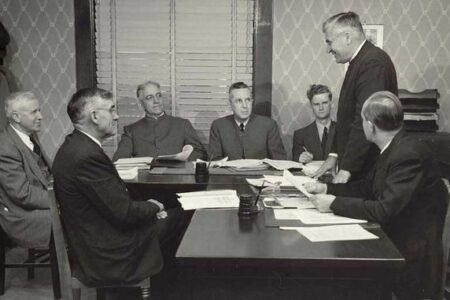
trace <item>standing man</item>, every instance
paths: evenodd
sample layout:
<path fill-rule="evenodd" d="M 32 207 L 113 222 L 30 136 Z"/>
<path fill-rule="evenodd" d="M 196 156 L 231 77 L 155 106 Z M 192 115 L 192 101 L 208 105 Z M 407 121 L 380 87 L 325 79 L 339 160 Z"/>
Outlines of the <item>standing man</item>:
<path fill-rule="evenodd" d="M 388 54 L 365 39 L 365 35 L 358 15 L 353 12 L 345 12 L 331 17 L 323 23 L 323 30 L 327 47 L 327 51 L 335 57 L 336 62 L 341 64 L 349 63 L 347 71 L 341 88 L 337 113 L 336 148 L 332 151 L 338 155 L 329 156 L 326 162 L 315 175 L 319 176 L 326 171 L 334 168 L 338 159 L 339 163 L 339 170 L 333 182 L 338 183 L 345 183 L 351 178 L 356 179 L 360 178 L 370 170 L 376 160 L 378 149 L 372 144 L 366 141 L 362 127 L 361 108 L 368 97 L 376 91 L 387 90 L 395 94 L 398 92 L 396 72 L 393 64 Z"/>
<path fill-rule="evenodd" d="M 183 146 L 188 144 L 193 146 L 193 151 L 188 159 L 191 160 L 201 159 L 206 160 L 207 156 L 206 151 L 192 125 L 189 120 L 167 115 L 164 111 L 162 94 L 160 88 L 160 84 L 152 81 L 147 81 L 137 87 L 137 97 L 145 111 L 145 117 L 138 121 L 130 125 L 124 127 L 124 132 L 118 147 L 113 157 L 113 161 L 122 158 L 147 156 L 156 157 L 160 155 L 176 154 L 182 151 Z"/>
<path fill-rule="evenodd" d="M 307 92 L 307 96 L 310 102 L 315 119 L 312 123 L 305 127 L 297 130 L 294 133 L 293 141 L 292 158 L 293 161 L 298 161 L 302 163 L 307 163 L 313 160 L 324 160 L 327 158 L 333 144 L 335 134 L 336 126 L 335 122 L 331 120 L 330 115 L 332 94 L 327 86 L 319 84 L 312 84 Z"/>
<path fill-rule="evenodd" d="M 409 137 L 402 131 L 403 111 L 401 103 L 395 95 L 387 91 L 381 91 L 373 94 L 363 105 L 361 115 L 363 122 L 363 129 L 368 141 L 373 143 L 382 151 L 374 168 L 364 179 L 343 184 L 328 184 L 316 183 L 306 187 L 310 192 L 321 193 L 310 198 L 320 212 L 332 211 L 338 215 L 378 222 L 405 258 L 406 264 L 395 285 L 395 293 L 400 300 L 440 299 L 443 259 L 442 236 L 448 201 L 448 192 L 441 178 L 438 165 L 425 145 Z"/>
<path fill-rule="evenodd" d="M 282 160 L 286 160 L 286 153 L 282 143 L 278 127 L 275 121 L 268 117 L 252 114 L 253 100 L 249 87 L 243 82 L 232 83 L 229 89 L 229 101 L 233 114 L 216 120 L 211 125 L 209 145 L 209 155 L 211 159 L 215 159 L 227 157 L 231 160 L 242 159 L 262 159 L 266 158 Z"/>
<path fill-rule="evenodd" d="M 86 285 L 99 284 L 136 283 L 160 271 L 163 265 L 161 250 L 165 258 L 173 258 L 179 239 L 179 209 L 166 210 L 162 204 L 152 199 L 145 201 L 133 201 L 124 183 L 120 178 L 112 162 L 103 151 L 101 144 L 104 140 L 116 134 L 116 124 L 118 117 L 111 92 L 95 88 L 86 88 L 78 91 L 73 95 L 67 107 L 67 111 L 75 129 L 68 135 L 56 154 L 53 168 L 55 180 L 55 191 L 60 203 L 61 213 L 68 239 L 69 248 L 73 261 L 74 276 Z"/>
<path fill-rule="evenodd" d="M 41 147 L 37 134 L 41 130 L 42 120 L 39 101 L 32 92 L 18 92 L 9 95 L 5 101 L 5 108 L 8 124 L 0 135 L 0 222 L 1 226 L 11 240 L 21 246 L 26 247 L 48 247 L 50 237 L 51 221 L 49 211 L 50 200 L 48 196 L 47 188 L 51 181 L 50 168 L 51 164 Z"/>

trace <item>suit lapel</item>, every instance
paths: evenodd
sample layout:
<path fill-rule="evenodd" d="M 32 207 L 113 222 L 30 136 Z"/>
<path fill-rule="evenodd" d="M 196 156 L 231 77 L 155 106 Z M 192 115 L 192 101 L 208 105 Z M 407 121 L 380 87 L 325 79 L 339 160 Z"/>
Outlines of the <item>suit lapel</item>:
<path fill-rule="evenodd" d="M 33 156 L 34 155 L 35 155 L 25 144 L 20 138 L 14 130 L 8 124 L 7 129 L 7 131 L 14 143 L 17 147 L 19 151 L 25 159 L 24 164 L 26 163 L 35 176 L 39 179 L 43 186 L 48 186 L 48 181 L 45 177 L 36 160 Z"/>

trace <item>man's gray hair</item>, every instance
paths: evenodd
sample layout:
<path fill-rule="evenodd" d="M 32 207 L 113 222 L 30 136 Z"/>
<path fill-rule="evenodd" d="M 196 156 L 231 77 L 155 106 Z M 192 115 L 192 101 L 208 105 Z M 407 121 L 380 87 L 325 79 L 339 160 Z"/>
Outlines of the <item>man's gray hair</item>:
<path fill-rule="evenodd" d="M 160 89 L 160 84 L 154 81 L 148 81 L 139 85 L 138 86 L 136 90 L 136 94 L 138 99 L 139 99 L 143 91 L 148 85 L 152 85 Z"/>
<path fill-rule="evenodd" d="M 29 91 L 19 91 L 21 92 L 16 92 L 11 94 L 6 97 L 5 102 L 5 113 L 7 118 L 10 120 L 14 111 L 14 104 L 24 101 L 37 100 L 37 98 L 33 92 Z"/>
<path fill-rule="evenodd" d="M 350 12 L 345 12 L 337 14 L 329 18 L 323 23 L 322 28 L 323 33 L 325 33 L 329 28 L 334 26 L 336 25 L 339 27 L 348 27 L 352 28 L 361 33 L 364 34 L 363 28 L 359 17 L 355 12 L 349 11 Z"/>

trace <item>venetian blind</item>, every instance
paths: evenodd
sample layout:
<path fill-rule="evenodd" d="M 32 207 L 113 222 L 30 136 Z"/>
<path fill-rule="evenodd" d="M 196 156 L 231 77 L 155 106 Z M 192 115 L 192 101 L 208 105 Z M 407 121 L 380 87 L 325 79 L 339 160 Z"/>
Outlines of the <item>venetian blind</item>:
<path fill-rule="evenodd" d="M 121 133 L 124 125 L 132 123 L 144 115 L 136 98 L 135 91 L 137 85 L 148 80 L 160 82 L 164 98 L 165 113 L 189 119 L 198 133 L 203 143 L 208 142 L 210 124 L 214 119 L 231 113 L 228 103 L 228 86 L 234 81 L 244 81 L 251 86 L 253 67 L 253 0 L 97 0 L 95 9 L 96 13 L 96 32 L 97 74 L 98 86 L 114 92 L 120 117 L 117 131 Z M 106 151 L 111 153 L 115 150 L 120 134 L 105 147 Z"/>

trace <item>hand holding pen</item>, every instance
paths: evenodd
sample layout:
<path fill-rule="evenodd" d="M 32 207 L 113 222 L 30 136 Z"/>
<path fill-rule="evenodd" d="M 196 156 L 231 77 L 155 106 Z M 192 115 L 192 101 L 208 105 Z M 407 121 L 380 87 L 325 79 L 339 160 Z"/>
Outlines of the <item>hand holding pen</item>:
<path fill-rule="evenodd" d="M 306 147 L 303 146 L 304 152 L 301 153 L 299 157 L 299 162 L 302 163 L 307 163 L 313 160 L 313 154 L 309 152 L 306 148 Z"/>

